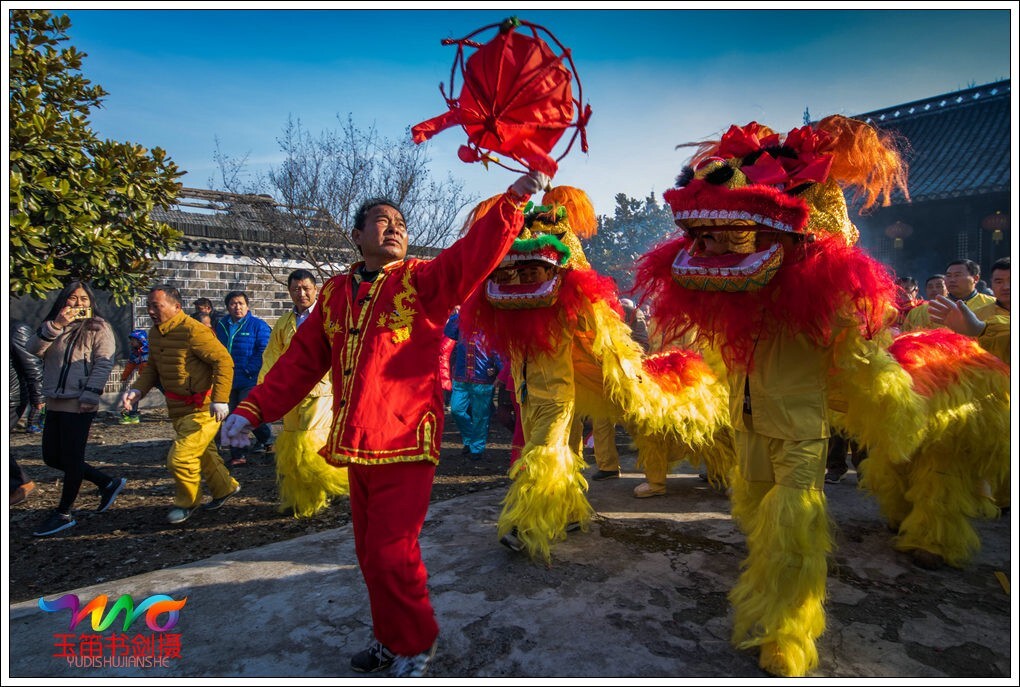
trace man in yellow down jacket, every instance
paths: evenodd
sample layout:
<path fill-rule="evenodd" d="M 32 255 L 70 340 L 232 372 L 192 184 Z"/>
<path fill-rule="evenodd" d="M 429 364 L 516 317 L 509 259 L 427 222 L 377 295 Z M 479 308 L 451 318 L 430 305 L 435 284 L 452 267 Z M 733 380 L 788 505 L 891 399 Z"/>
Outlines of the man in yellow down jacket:
<path fill-rule="evenodd" d="M 205 480 L 213 498 L 201 507 L 206 510 L 216 510 L 241 489 L 224 464 L 213 441 L 220 424 L 229 413 L 228 403 L 233 373 L 233 362 L 228 351 L 216 338 L 212 330 L 183 312 L 180 293 L 176 288 L 160 285 L 150 290 L 147 300 L 147 311 L 154 324 L 149 333 L 149 363 L 136 379 L 133 387 L 122 396 L 122 405 L 127 410 L 154 387 L 160 388 L 166 397 L 167 409 L 177 435 L 167 456 L 167 466 L 175 481 L 174 507 L 166 517 L 170 523 L 177 524 L 186 521 L 198 507 L 201 497 L 201 479 Z"/>
<path fill-rule="evenodd" d="M 281 512 L 292 511 L 296 517 L 311 517 L 326 506 L 331 497 L 345 495 L 349 493 L 348 468 L 329 465 L 318 451 L 327 443 L 332 422 L 332 387 L 328 372 L 295 407 L 283 416 L 283 431 L 276 439 L 276 470 Z M 267 347 L 263 354 L 263 363 L 258 380 L 261 385 L 265 376 L 288 347 L 298 328 L 304 323 L 315 307 L 318 290 L 314 275 L 306 269 L 297 269 L 288 276 L 288 289 L 294 308 L 280 317 L 274 325 Z"/>

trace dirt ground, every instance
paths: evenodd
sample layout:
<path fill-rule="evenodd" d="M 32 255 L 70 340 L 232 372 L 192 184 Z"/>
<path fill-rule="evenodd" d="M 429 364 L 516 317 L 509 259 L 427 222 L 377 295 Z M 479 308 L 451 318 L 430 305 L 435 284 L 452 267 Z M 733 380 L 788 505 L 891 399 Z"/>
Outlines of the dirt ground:
<path fill-rule="evenodd" d="M 11 603 L 204 559 L 216 554 L 255 547 L 342 526 L 350 522 L 349 502 L 341 497 L 314 518 L 302 519 L 278 512 L 273 454 L 256 454 L 247 465 L 231 469 L 242 490 L 217 512 L 199 512 L 178 526 L 166 523 L 166 514 L 172 506 L 173 484 L 164 461 L 174 434 L 164 410 L 144 410 L 140 425 L 119 425 L 118 416 L 102 412 L 93 424 L 86 456 L 89 463 L 111 475 L 129 480 L 111 509 L 101 514 L 95 512 L 99 499 L 95 486 L 85 481 L 74 506 L 77 526 L 51 537 L 37 538 L 30 534 L 59 502 L 62 473 L 45 466 L 40 455 L 41 435 L 31 435 L 17 429 L 9 434 L 9 451 L 37 485 L 26 501 L 10 509 L 9 586 Z M 507 488 L 511 433 L 493 423 L 486 458 L 474 462 L 461 453 L 462 443 L 451 417 L 446 418 L 441 459 L 432 493 L 433 502 L 485 489 Z"/>

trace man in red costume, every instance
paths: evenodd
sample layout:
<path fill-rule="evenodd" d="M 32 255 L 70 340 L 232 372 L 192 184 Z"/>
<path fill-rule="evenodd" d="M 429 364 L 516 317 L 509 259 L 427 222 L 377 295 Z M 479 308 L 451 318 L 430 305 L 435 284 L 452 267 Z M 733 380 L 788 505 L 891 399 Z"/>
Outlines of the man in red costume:
<path fill-rule="evenodd" d="M 370 673 L 389 667 L 396 677 L 423 676 L 434 654 L 438 628 L 427 590 L 427 575 L 417 540 L 426 515 L 443 432 L 443 394 L 435 365 L 422 362 L 438 360 L 446 318 L 498 265 L 523 224 L 522 209 L 529 196 L 548 185 L 548 177 L 535 172 L 519 178 L 467 234 L 432 260 L 406 259 L 408 236 L 403 214 L 395 202 L 384 199 L 367 200 L 357 212 L 352 237 L 364 258 L 343 275 L 335 276 L 324 285 L 315 308 L 274 367 L 223 425 L 222 440 L 227 446 L 245 443 L 248 427 L 278 419 L 298 403 L 328 370 L 332 374 L 334 418 L 328 442 L 321 452 L 330 464 L 349 467 L 350 499 L 356 553 L 369 594 L 375 642 L 350 660 L 353 670 Z"/>

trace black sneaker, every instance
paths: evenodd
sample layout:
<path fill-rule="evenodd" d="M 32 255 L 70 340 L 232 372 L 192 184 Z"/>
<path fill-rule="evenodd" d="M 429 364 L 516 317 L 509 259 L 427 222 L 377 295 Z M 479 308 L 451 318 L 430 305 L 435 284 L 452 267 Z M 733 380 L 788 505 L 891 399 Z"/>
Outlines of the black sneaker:
<path fill-rule="evenodd" d="M 824 480 L 827 483 L 835 484 L 841 482 L 845 475 L 845 473 L 826 472 Z"/>
<path fill-rule="evenodd" d="M 102 513 L 108 510 L 126 484 L 126 478 L 115 478 L 108 486 L 100 491 L 100 503 L 97 512 Z"/>
<path fill-rule="evenodd" d="M 523 551 L 525 547 L 524 543 L 518 538 L 518 530 L 515 525 L 511 530 L 500 538 L 500 543 L 513 551 L 518 552 Z"/>
<path fill-rule="evenodd" d="M 207 511 L 216 510 L 223 506 L 224 503 L 240 491 L 240 484 L 234 490 L 219 498 L 214 498 L 201 506 L 202 509 Z"/>
<path fill-rule="evenodd" d="M 54 510 L 47 518 L 41 526 L 37 530 L 33 532 L 33 536 L 40 537 L 49 536 L 70 528 L 76 525 L 76 520 L 69 514 L 64 514 Z"/>
<path fill-rule="evenodd" d="M 351 667 L 354 671 L 364 673 L 378 672 L 391 666 L 397 656 L 387 648 L 380 642 L 376 641 L 366 649 L 354 655 L 350 660 Z"/>
<path fill-rule="evenodd" d="M 620 475 L 620 470 L 603 470 L 599 469 L 591 475 L 591 479 L 595 481 L 601 481 L 614 478 L 618 478 Z"/>

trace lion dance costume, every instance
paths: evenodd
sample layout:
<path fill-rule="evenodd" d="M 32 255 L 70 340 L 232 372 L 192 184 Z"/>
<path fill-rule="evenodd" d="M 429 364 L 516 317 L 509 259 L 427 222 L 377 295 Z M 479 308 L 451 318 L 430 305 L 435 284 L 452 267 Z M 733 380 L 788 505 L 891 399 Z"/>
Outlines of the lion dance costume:
<path fill-rule="evenodd" d="M 679 350 L 644 358 L 642 349 L 630 336 L 613 280 L 592 270 L 585 257 L 578 236 L 591 236 L 597 227 L 594 211 L 586 194 L 579 189 L 561 185 L 544 194 L 542 206 L 526 211 L 525 227 L 501 265 L 505 267 L 538 261 L 557 268 L 549 280 L 536 284 L 504 283 L 491 277 L 463 310 L 500 350 L 508 352 L 526 441 L 521 456 L 510 469 L 512 482 L 499 519 L 498 537 L 514 530 L 530 556 L 550 561 L 550 544 L 565 537 L 568 525 L 587 527 L 593 510 L 587 500 L 580 432 L 574 417 L 604 418 L 627 428 L 642 454 L 664 462 L 666 456 L 682 453 L 696 460 L 725 460 L 726 454 L 712 449 L 715 434 L 727 426 L 726 390 L 697 353 Z M 485 202 L 475 212 L 484 212 Z"/>
<path fill-rule="evenodd" d="M 316 384 L 305 399 L 283 416 L 283 429 L 276 441 L 276 462 L 277 486 L 280 498 L 279 512 L 292 511 L 296 518 L 312 517 L 327 506 L 331 498 L 349 494 L 348 469 L 328 464 L 318 451 L 327 443 L 332 422 L 332 387 L 328 375 Z M 296 314 L 291 310 L 281 316 L 274 326 L 266 349 L 263 355 L 263 362 L 258 381 L 262 382 L 267 373 L 288 347 L 297 329 Z"/>
<path fill-rule="evenodd" d="M 860 122 L 835 115 L 782 136 L 757 123 L 731 127 L 720 141 L 702 144 L 665 198 L 682 233 L 647 252 L 640 260 L 637 282 L 652 300 L 653 316 L 682 335 L 690 331 L 721 355 L 726 366 L 739 467 L 732 476 L 732 513 L 747 538 L 748 555 L 730 598 L 735 613 L 732 641 L 739 648 L 759 648 L 759 666 L 775 676 L 801 676 L 817 665 L 816 639 L 824 630 L 826 558 L 833 544 L 823 488 L 826 445 L 832 424 L 868 448 L 869 459 L 861 465 L 862 484 L 877 497 L 884 514 L 899 530 L 897 548 L 928 551 L 955 565 L 963 564 L 979 543 L 967 517 L 989 513 L 990 502 L 979 494 L 983 478 L 995 485 L 1008 478 L 1008 369 L 969 340 L 945 330 L 903 335 L 894 342 L 888 326 L 894 318 L 895 286 L 885 268 L 855 246 L 858 234 L 847 213 L 842 187 L 856 187 L 867 210 L 899 188 L 906 194 L 906 172 L 893 139 Z"/>

